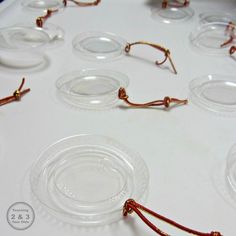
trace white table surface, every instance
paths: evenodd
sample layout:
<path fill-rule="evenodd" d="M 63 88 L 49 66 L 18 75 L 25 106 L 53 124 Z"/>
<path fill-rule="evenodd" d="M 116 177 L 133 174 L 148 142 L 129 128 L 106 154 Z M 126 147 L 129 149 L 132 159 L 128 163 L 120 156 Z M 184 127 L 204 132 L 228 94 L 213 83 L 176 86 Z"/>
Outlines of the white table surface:
<path fill-rule="evenodd" d="M 154 21 L 151 17 L 152 4 L 147 4 L 148 0 L 103 0 L 98 7 L 78 8 L 69 8 L 49 19 L 49 22 L 59 25 L 65 30 L 65 43 L 59 47 L 45 51 L 50 60 L 50 65 L 42 71 L 33 72 L 0 67 L 0 97 L 10 95 L 17 87 L 23 76 L 27 78 L 25 87 L 31 87 L 31 92 L 20 101 L 0 107 L 0 236 L 31 235 L 37 236 L 46 235 L 54 236 L 77 235 L 98 236 L 115 235 L 155 235 L 134 215 L 124 221 L 98 228 L 83 228 L 66 225 L 38 211 L 32 203 L 36 213 L 35 223 L 25 231 L 16 231 L 8 225 L 6 218 L 7 209 L 13 202 L 24 201 L 31 204 L 28 177 L 30 168 L 43 150 L 57 140 L 76 134 L 99 134 L 109 136 L 123 143 L 140 153 L 149 168 L 150 176 L 149 194 L 146 206 L 187 226 L 206 232 L 219 229 L 225 236 L 236 236 L 236 210 L 214 187 L 212 175 L 216 172 L 220 162 L 224 164 L 229 149 L 236 141 L 236 131 L 235 118 L 222 117 L 203 110 L 191 103 L 171 110 L 167 112 L 154 109 L 122 109 L 118 108 L 107 111 L 88 111 L 72 109 L 58 102 L 55 96 L 55 82 L 59 76 L 71 71 L 87 68 L 102 68 L 120 71 L 128 75 L 130 79 L 128 91 L 132 99 L 138 101 L 147 101 L 161 98 L 167 95 L 182 98 L 188 97 L 188 84 L 193 78 L 209 74 L 217 74 L 236 75 L 236 61 L 229 57 L 213 57 L 194 52 L 190 47 L 188 38 L 189 34 L 198 24 L 198 16 L 201 12 L 209 10 L 223 10 L 227 11 L 236 7 L 236 1 L 211 1 L 195 0 L 190 3 L 195 12 L 193 19 L 182 24 L 168 25 Z M 175 76 L 170 70 L 157 67 L 148 58 L 155 58 L 155 52 L 146 48 L 139 49 L 148 61 L 127 57 L 108 63 L 99 63 L 82 60 L 73 53 L 71 42 L 76 34 L 89 30 L 108 31 L 121 36 L 129 41 L 145 40 L 158 43 L 170 49 L 179 74 Z M 23 10 L 18 0 L 0 13 L 0 27 L 8 26 L 31 19 L 29 14 Z M 185 234 L 162 225 L 156 220 L 157 224 L 176 236 Z"/>

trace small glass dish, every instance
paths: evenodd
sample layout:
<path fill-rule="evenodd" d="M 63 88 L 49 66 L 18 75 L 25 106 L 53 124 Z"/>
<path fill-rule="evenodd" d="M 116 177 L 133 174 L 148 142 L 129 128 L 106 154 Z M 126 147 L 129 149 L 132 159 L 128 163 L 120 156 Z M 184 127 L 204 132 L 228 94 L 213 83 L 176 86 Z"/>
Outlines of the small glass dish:
<path fill-rule="evenodd" d="M 93 135 L 78 135 L 63 139 L 50 146 L 42 153 L 32 169 L 30 177 L 31 188 L 33 193 L 36 198 L 43 206 L 46 211 L 62 221 L 72 224 L 86 226 L 94 226 L 108 224 L 119 220 L 123 217 L 122 210 L 125 201 L 129 198 L 134 198 L 142 202 L 145 200 L 148 186 L 149 178 L 148 170 L 143 160 L 135 153 L 116 141 L 108 137 Z"/>
<path fill-rule="evenodd" d="M 39 30 L 35 28 L 22 26 L 11 26 L 13 27 L 1 28 L 0 31 L 0 48 L 8 49 L 27 49 L 25 50 L 37 48 L 44 47 L 50 42 L 50 38 L 48 34 L 42 30 Z"/>
<path fill-rule="evenodd" d="M 236 78 L 232 76 L 218 75 L 206 75 L 208 76 L 203 76 L 195 79 L 191 81 L 189 85 L 190 93 L 190 99 L 197 105 L 209 111 L 215 112 L 216 114 L 234 116 L 236 115 Z"/>
<path fill-rule="evenodd" d="M 230 22 L 236 22 L 236 16 L 230 12 L 218 11 L 208 11 L 210 12 L 206 12 L 199 14 L 200 24 L 213 23 L 215 22 L 228 24 Z"/>
<path fill-rule="evenodd" d="M 200 25 L 196 30 L 191 33 L 189 37 L 191 45 L 199 52 L 199 50 L 202 52 L 206 54 L 213 55 L 229 55 L 228 51 L 230 47 L 234 45 L 236 43 L 236 39 L 233 39 L 232 42 L 228 43 L 224 46 L 223 47 L 224 42 L 226 42 L 229 40 L 230 32 L 227 32 L 229 25 L 228 23 L 218 22 L 214 22 L 212 23 L 208 23 Z"/>
<path fill-rule="evenodd" d="M 78 52 L 78 55 L 86 59 L 93 60 L 104 60 L 108 61 L 112 59 L 117 58 L 121 56 L 125 53 L 124 49 L 127 43 L 126 40 L 116 35 L 111 33 L 103 32 L 92 31 L 90 32 L 84 32 L 80 34 L 79 34 L 73 39 L 72 44 L 75 51 Z"/>
<path fill-rule="evenodd" d="M 86 70 L 76 71 L 66 74 L 59 78 L 56 82 L 56 86 L 58 95 L 63 101 L 72 106 L 81 108 L 86 109 L 93 109 L 98 110 L 103 109 L 107 109 L 111 108 L 115 106 L 119 100 L 117 95 L 120 87 L 126 88 L 129 84 L 129 80 L 127 76 L 119 72 L 108 70 L 104 70 L 88 69 Z"/>
<path fill-rule="evenodd" d="M 156 21 L 168 24 L 179 23 L 187 21 L 192 18 L 194 14 L 194 10 L 191 7 L 187 6 L 183 6 L 181 2 L 180 5 L 176 4 L 177 1 L 172 1 L 176 3 L 172 4 L 171 5 L 171 0 L 168 5 L 164 8 L 161 5 L 156 8 L 153 8 L 152 11 L 151 17 Z"/>
<path fill-rule="evenodd" d="M 21 3 L 24 9 L 30 10 L 33 11 L 41 11 L 46 12 L 48 8 L 54 11 L 59 9 L 64 8 L 63 0 L 23 0 Z"/>
<path fill-rule="evenodd" d="M 43 31 L 37 30 L 33 28 L 29 27 L 19 26 L 12 26 L 14 27 L 0 28 L 0 63 L 1 65 L 13 68 L 26 68 L 37 67 L 46 63 L 46 58 L 44 54 L 39 50 L 47 45 L 50 41 L 48 34 Z"/>

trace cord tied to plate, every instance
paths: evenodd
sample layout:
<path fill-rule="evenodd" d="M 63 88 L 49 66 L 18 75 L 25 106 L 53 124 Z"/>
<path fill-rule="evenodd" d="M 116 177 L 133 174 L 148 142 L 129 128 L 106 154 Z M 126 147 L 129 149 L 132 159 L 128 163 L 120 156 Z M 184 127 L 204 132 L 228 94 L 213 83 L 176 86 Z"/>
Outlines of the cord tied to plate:
<path fill-rule="evenodd" d="M 159 214 L 149 209 L 138 203 L 134 200 L 132 199 L 128 199 L 125 203 L 123 207 L 123 216 L 125 217 L 134 212 L 139 216 L 141 220 L 155 232 L 160 235 L 163 236 L 170 236 L 170 235 L 164 232 L 153 224 L 153 223 L 146 218 L 141 211 L 142 211 L 156 218 L 173 226 L 183 231 L 196 236 L 223 236 L 220 232 L 214 231 L 207 233 L 200 232 L 186 227 L 178 223 Z"/>
<path fill-rule="evenodd" d="M 0 99 L 0 106 L 1 106 L 14 101 L 20 101 L 23 95 L 24 95 L 29 92 L 30 92 L 30 89 L 29 88 L 22 91 L 23 85 L 24 87 L 25 79 L 26 78 L 23 78 L 21 83 L 18 89 L 14 91 L 13 95 L 6 97 L 2 99 Z"/>
<path fill-rule="evenodd" d="M 159 66 L 160 65 L 164 64 L 167 60 L 168 59 L 170 63 L 174 73 L 177 74 L 177 71 L 172 59 L 170 55 L 170 50 L 162 46 L 157 44 L 144 41 L 136 41 L 138 42 L 131 43 L 127 43 L 124 50 L 125 50 L 126 53 L 129 53 L 131 49 L 132 46 L 137 45 L 146 45 L 158 50 L 164 53 L 165 58 L 161 61 L 156 61 L 155 64 Z"/>
<path fill-rule="evenodd" d="M 120 88 L 118 92 L 118 98 L 122 100 L 127 104 L 132 107 L 140 108 L 151 107 L 160 106 L 164 106 L 165 108 L 169 108 L 171 103 L 179 104 L 187 104 L 188 100 L 187 99 L 183 100 L 182 100 L 175 98 L 171 98 L 167 96 L 162 100 L 157 100 L 145 103 L 134 103 L 129 101 L 129 97 L 126 92 L 125 88 Z"/>

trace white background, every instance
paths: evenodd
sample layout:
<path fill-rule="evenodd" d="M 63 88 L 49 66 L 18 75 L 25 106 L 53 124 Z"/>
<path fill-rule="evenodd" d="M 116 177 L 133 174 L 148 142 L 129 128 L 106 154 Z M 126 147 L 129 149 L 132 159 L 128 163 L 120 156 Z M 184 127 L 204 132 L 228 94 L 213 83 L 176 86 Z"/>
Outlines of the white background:
<path fill-rule="evenodd" d="M 99 134 L 109 136 L 123 143 L 140 153 L 149 168 L 150 174 L 150 188 L 146 206 L 187 226 L 206 232 L 219 229 L 225 236 L 236 236 L 236 210 L 218 191 L 222 179 L 218 170 L 218 164 L 224 164 L 230 147 L 236 142 L 236 131 L 235 118 L 222 117 L 202 110 L 190 102 L 187 106 L 178 107 L 167 112 L 155 109 L 122 109 L 118 107 L 108 111 L 87 111 L 71 109 L 56 100 L 54 82 L 65 73 L 86 68 L 102 68 L 120 71 L 128 75 L 130 79 L 128 91 L 134 101 L 146 101 L 163 98 L 165 95 L 182 98 L 188 97 L 188 84 L 193 78 L 209 74 L 220 74 L 235 75 L 236 71 L 235 60 L 229 57 L 215 57 L 199 54 L 190 48 L 188 36 L 198 24 L 198 15 L 202 12 L 210 10 L 230 10 L 236 7 L 236 1 L 209 1 L 197 0 L 190 3 L 196 14 L 190 21 L 175 25 L 166 25 L 153 20 L 151 16 L 151 10 L 155 4 L 148 4 L 148 0 L 103 0 L 98 7 L 82 8 L 68 8 L 51 18 L 49 22 L 59 25 L 65 30 L 65 43 L 59 47 L 45 51 L 50 59 L 50 65 L 42 71 L 35 72 L 7 69 L 0 66 L 0 97 L 8 96 L 16 89 L 23 76 L 27 79 L 26 86 L 32 89 L 21 101 L 0 107 L 0 236 L 29 235 L 39 236 L 44 235 L 56 236 L 75 235 L 126 235 L 154 235 L 134 214 L 127 220 L 99 228 L 78 228 L 63 224 L 37 210 L 35 205 L 36 217 L 35 223 L 28 230 L 20 232 L 13 229 L 7 224 L 6 213 L 8 208 L 13 202 L 24 201 L 31 203 L 28 180 L 28 174 L 32 165 L 44 149 L 57 140 L 76 134 Z M 158 43 L 170 49 L 179 75 L 174 75 L 170 70 L 157 67 L 150 60 L 155 59 L 155 52 L 144 47 L 136 50 L 148 61 L 127 57 L 107 63 L 85 62 L 73 54 L 71 42 L 76 34 L 90 30 L 109 31 L 121 36 L 129 41 L 145 40 Z M 0 13 L 0 26 L 3 27 L 30 20 L 30 13 L 22 10 L 19 0 Z M 163 227 L 176 236 L 185 234 L 162 225 L 156 220 L 157 225 Z M 219 186 L 215 189 L 212 178 L 214 172 L 218 173 Z"/>

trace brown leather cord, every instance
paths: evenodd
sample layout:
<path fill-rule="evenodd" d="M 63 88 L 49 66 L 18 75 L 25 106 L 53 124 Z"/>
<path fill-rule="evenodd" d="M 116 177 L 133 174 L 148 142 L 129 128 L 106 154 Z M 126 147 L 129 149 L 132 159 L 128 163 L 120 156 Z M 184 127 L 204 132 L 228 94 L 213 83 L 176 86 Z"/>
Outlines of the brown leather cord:
<path fill-rule="evenodd" d="M 226 25 L 225 33 L 226 35 L 229 34 L 229 39 L 225 41 L 225 42 L 220 45 L 222 47 L 226 46 L 234 41 L 235 37 L 236 37 L 234 32 L 235 30 L 235 24 L 233 22 L 229 22 L 227 26 Z"/>
<path fill-rule="evenodd" d="M 29 88 L 22 91 L 21 91 L 23 87 L 25 82 L 25 78 L 23 78 L 21 83 L 18 89 L 14 91 L 13 95 L 11 96 L 6 97 L 2 99 L 0 99 L 0 106 L 7 104 L 14 101 L 20 101 L 22 96 L 29 92 L 30 90 Z"/>
<path fill-rule="evenodd" d="M 92 2 L 89 2 L 85 3 L 87 2 L 82 2 L 75 0 L 63 0 L 64 7 L 65 5 L 66 7 L 68 2 L 72 2 L 77 5 L 81 7 L 93 6 L 97 6 L 101 1 L 102 0 L 96 0 Z"/>
<path fill-rule="evenodd" d="M 236 50 L 236 46 L 232 46 L 229 51 L 230 55 L 234 54 Z"/>
<path fill-rule="evenodd" d="M 170 50 L 163 47 L 157 44 L 151 43 L 144 41 L 136 41 L 138 42 L 131 43 L 127 43 L 125 48 L 125 52 L 128 53 L 130 52 L 132 46 L 137 45 L 146 45 L 156 49 L 164 53 L 165 57 L 163 61 L 155 61 L 156 65 L 161 65 L 165 63 L 168 58 L 170 62 L 173 70 L 176 75 L 177 73 L 177 71 L 173 62 L 170 55 Z"/>
<path fill-rule="evenodd" d="M 42 28 L 44 24 L 49 17 L 51 17 L 52 14 L 58 12 L 58 10 L 51 10 L 49 8 L 44 16 L 41 16 L 36 19 L 36 23 L 37 27 L 38 27 Z"/>
<path fill-rule="evenodd" d="M 186 100 L 181 100 L 174 98 L 166 97 L 162 100 L 157 100 L 145 103 L 142 103 L 142 104 L 130 102 L 128 99 L 130 97 L 127 94 L 125 89 L 124 88 L 120 88 L 118 94 L 119 99 L 123 100 L 126 103 L 130 106 L 133 107 L 139 108 L 152 107 L 159 106 L 163 106 L 167 108 L 169 108 L 171 103 L 180 104 L 187 104 L 188 101 Z"/>
<path fill-rule="evenodd" d="M 206 233 L 200 232 L 186 227 L 180 224 L 161 215 L 147 208 L 136 202 L 132 199 L 128 199 L 125 203 L 123 207 L 123 215 L 126 216 L 129 214 L 131 214 L 134 212 L 138 215 L 145 224 L 150 227 L 153 231 L 162 236 L 170 236 L 170 235 L 164 232 L 157 227 L 144 216 L 141 211 L 142 211 L 148 214 L 177 228 L 190 234 L 197 236 L 223 236 L 220 232 L 216 232 Z"/>
<path fill-rule="evenodd" d="M 177 0 L 174 1 L 176 2 L 169 3 L 168 0 L 163 0 L 162 3 L 162 8 L 164 9 L 168 7 L 166 6 L 181 7 L 187 7 L 190 3 L 190 1 L 189 0 L 185 0 L 183 4 L 181 3 Z"/>

